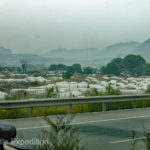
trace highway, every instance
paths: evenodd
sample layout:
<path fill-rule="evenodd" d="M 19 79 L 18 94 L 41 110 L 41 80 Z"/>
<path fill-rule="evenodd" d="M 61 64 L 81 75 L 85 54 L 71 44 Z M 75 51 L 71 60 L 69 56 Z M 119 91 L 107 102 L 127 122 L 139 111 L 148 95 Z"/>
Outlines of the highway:
<path fill-rule="evenodd" d="M 141 109 L 135 108 L 137 109 L 125 110 L 121 110 L 102 112 L 85 113 L 81 114 L 76 114 L 72 123 L 72 125 L 73 125 L 79 128 L 81 139 L 81 144 L 87 145 L 88 150 L 127 150 L 129 149 L 129 145 L 131 141 L 131 133 L 133 129 L 136 131 L 136 136 L 139 140 L 140 142 L 143 137 L 144 128 L 150 130 L 150 108 L 145 108 Z M 0 120 L 0 123 L 9 123 L 15 125 L 17 129 L 17 139 L 29 139 L 38 138 L 38 134 L 39 135 L 42 128 L 48 128 L 47 124 L 46 123 L 42 117 L 36 118 L 15 119 L 5 120 Z M 55 119 L 56 116 L 50 116 L 51 119 Z M 142 142 L 141 141 L 139 146 L 143 146 Z"/>

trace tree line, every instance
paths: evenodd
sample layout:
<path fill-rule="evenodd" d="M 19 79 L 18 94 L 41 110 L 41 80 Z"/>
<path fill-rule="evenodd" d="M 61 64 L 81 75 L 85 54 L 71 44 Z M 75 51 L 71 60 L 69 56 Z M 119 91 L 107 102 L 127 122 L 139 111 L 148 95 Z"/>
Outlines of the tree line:
<path fill-rule="evenodd" d="M 139 76 L 150 76 L 150 64 L 146 62 L 146 61 L 142 56 L 138 55 L 136 55 L 130 54 L 123 58 L 117 58 L 110 60 L 112 61 L 107 64 L 108 65 L 103 66 L 100 70 L 101 74 L 107 75 L 111 75 L 122 76 L 127 75 L 136 77 Z"/>
<path fill-rule="evenodd" d="M 84 67 L 82 68 L 80 64 L 76 63 L 71 66 L 67 66 L 63 64 L 54 64 L 50 65 L 49 70 L 50 71 L 63 71 L 63 78 L 66 78 L 67 79 L 74 75 L 75 73 L 86 74 L 91 74 L 96 73 L 97 69 L 95 69 L 91 67 Z"/>
<path fill-rule="evenodd" d="M 65 74 L 64 72 L 64 77 L 68 78 L 75 73 L 90 74 L 96 73 L 100 73 L 103 75 L 108 75 L 125 76 L 131 76 L 135 77 L 142 76 L 150 76 L 150 63 L 147 63 L 145 59 L 141 56 L 139 55 L 135 55 L 131 54 L 129 55 L 128 55 L 123 58 L 115 58 L 110 61 L 107 65 L 103 66 L 98 70 L 91 67 L 86 67 L 82 69 L 81 65 L 79 64 L 73 64 L 72 66 L 68 66 L 61 64 L 54 64 L 50 65 L 49 70 L 54 71 L 61 70 L 65 70 L 66 72 Z"/>
<path fill-rule="evenodd" d="M 110 75 L 123 76 L 127 76 L 127 75 L 136 77 L 139 76 L 150 76 L 150 63 L 147 63 L 145 59 L 141 56 L 139 55 L 135 55 L 131 54 L 129 55 L 128 55 L 123 58 L 116 58 L 111 60 L 107 65 L 103 66 L 99 69 L 94 68 L 90 67 L 82 67 L 80 64 L 76 63 L 70 66 L 68 66 L 64 64 L 52 64 L 48 67 L 45 66 L 41 64 L 42 65 L 33 65 L 27 61 L 25 60 L 20 61 L 20 68 L 19 66 L 17 67 L 14 66 L 10 67 L 6 66 L 4 67 L 0 66 L 0 72 L 5 71 L 23 73 L 34 73 L 38 71 L 39 73 L 42 72 L 54 71 L 55 72 L 62 72 L 64 78 L 69 78 L 76 73 L 85 74 L 90 74 L 99 73 L 103 75 Z"/>

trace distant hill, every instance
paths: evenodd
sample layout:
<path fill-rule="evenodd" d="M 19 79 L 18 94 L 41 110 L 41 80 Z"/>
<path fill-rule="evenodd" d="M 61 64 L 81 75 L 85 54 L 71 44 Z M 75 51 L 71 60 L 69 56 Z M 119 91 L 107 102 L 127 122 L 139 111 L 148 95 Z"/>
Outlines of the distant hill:
<path fill-rule="evenodd" d="M 142 55 L 145 59 L 146 57 L 146 60 L 150 62 L 150 39 L 147 40 L 142 43 L 136 48 L 135 49 L 133 53 Z"/>
<path fill-rule="evenodd" d="M 132 41 L 131 42 L 119 43 L 112 45 L 109 46 L 105 48 L 102 52 L 105 57 L 113 58 L 116 57 L 122 57 L 127 55 L 133 53 L 133 50 L 140 45 L 139 44 L 139 43 Z"/>
<path fill-rule="evenodd" d="M 86 49 L 70 49 L 60 48 L 53 50 L 52 50 L 45 54 L 45 56 L 47 56 L 55 58 L 64 58 L 64 62 L 68 64 L 77 62 L 82 63 L 82 64 L 87 66 L 87 65 L 99 67 L 105 64 L 113 58 L 116 57 L 122 57 L 127 55 L 128 54 L 132 53 L 135 48 L 140 44 L 136 42 L 127 42 L 125 43 L 119 43 L 112 45 L 109 46 L 103 49 L 90 48 Z"/>
<path fill-rule="evenodd" d="M 135 52 L 138 53 L 149 53 L 150 51 L 150 39 L 147 40 L 142 43 L 136 48 L 135 47 Z"/>
<path fill-rule="evenodd" d="M 62 59 L 64 59 L 63 63 L 69 65 L 73 64 L 74 63 L 80 63 L 84 66 L 92 66 L 99 67 L 101 63 L 102 65 L 104 62 L 104 61 L 101 55 L 101 50 L 99 49 L 94 48 L 82 49 L 71 49 L 60 48 L 52 50 L 45 54 L 45 56 L 53 58 Z"/>
<path fill-rule="evenodd" d="M 100 50 L 95 48 L 81 49 L 71 49 L 60 48 L 53 50 L 45 54 L 50 56 L 52 57 L 56 57 L 71 58 L 77 59 L 81 58 L 83 59 L 87 58 L 91 58 L 91 57 L 96 55 L 100 53 Z"/>
<path fill-rule="evenodd" d="M 7 65 L 19 65 L 20 59 L 24 59 L 22 58 L 28 59 L 31 63 L 36 64 L 44 64 L 49 65 L 53 63 L 62 63 L 67 65 L 71 65 L 74 63 L 79 63 L 83 65 L 81 66 L 91 66 L 99 68 L 104 65 L 108 63 L 111 59 L 118 57 L 123 57 L 129 54 L 139 54 L 145 58 L 149 63 L 150 61 L 150 38 L 142 43 L 135 42 L 133 41 L 121 43 L 117 43 L 109 46 L 103 49 L 90 48 L 84 49 L 70 49 L 60 48 L 52 50 L 46 53 L 41 56 L 32 54 L 22 54 L 14 53 L 9 49 L 2 47 L 0 47 L 0 64 Z"/>
<path fill-rule="evenodd" d="M 12 50 L 2 47 L 0 47 L 0 65 L 7 66 L 16 66 L 20 65 L 20 60 L 23 59 L 27 59 L 30 63 L 35 64 L 48 64 L 49 66 L 49 63 L 53 62 L 57 62 L 53 59 L 52 59 L 44 57 L 44 58 L 38 55 L 30 54 L 23 54 L 13 53 Z"/>
<path fill-rule="evenodd" d="M 5 48 L 1 46 L 0 47 L 0 57 L 6 55 L 11 55 L 12 53 L 13 52 L 9 49 Z"/>
<path fill-rule="evenodd" d="M 0 47 L 0 64 L 5 64 L 10 63 L 9 60 L 12 56 L 13 54 L 11 50 L 3 47 L 1 45 Z"/>

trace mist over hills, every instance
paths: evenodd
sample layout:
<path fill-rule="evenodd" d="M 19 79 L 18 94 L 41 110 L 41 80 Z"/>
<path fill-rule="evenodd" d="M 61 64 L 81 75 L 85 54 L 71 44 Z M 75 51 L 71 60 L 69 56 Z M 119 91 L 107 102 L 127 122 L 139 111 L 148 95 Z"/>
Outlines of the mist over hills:
<path fill-rule="evenodd" d="M 123 43 L 117 43 L 113 45 L 111 45 L 103 49 L 90 48 L 86 49 L 70 49 L 60 48 L 50 51 L 47 53 L 45 54 L 48 55 L 55 57 L 63 57 L 61 56 L 68 57 L 72 57 L 77 58 L 77 56 L 82 57 L 89 58 L 87 57 L 92 58 L 90 57 L 94 55 L 94 56 L 100 58 L 98 57 L 102 57 L 101 54 L 106 55 L 105 57 L 108 57 L 106 56 L 111 53 L 113 53 L 110 55 L 112 56 L 108 56 L 109 57 L 113 57 L 112 55 L 114 55 L 115 58 L 115 56 L 119 55 L 121 56 L 126 55 L 133 52 L 133 51 L 136 47 L 140 45 L 139 43 L 135 42 L 127 42 Z"/>
<path fill-rule="evenodd" d="M 130 42 L 120 43 L 119 43 L 112 45 L 111 45 L 107 47 L 102 51 L 103 55 L 106 55 L 104 56 L 108 55 L 109 58 L 120 57 L 122 57 L 131 53 L 132 53 L 135 48 L 140 45 L 140 43 L 133 41 Z"/>
<path fill-rule="evenodd" d="M 134 52 L 135 54 L 139 54 L 143 56 L 147 61 L 150 61 L 150 39 L 147 40 L 142 43 L 136 48 L 135 48 Z"/>
<path fill-rule="evenodd" d="M 45 56 L 49 56 L 55 58 L 64 58 L 64 59 L 69 61 L 70 59 L 70 63 L 77 62 L 87 65 L 92 66 L 98 67 L 103 65 L 110 61 L 112 59 L 116 57 L 123 57 L 133 52 L 136 47 L 140 45 L 139 43 L 130 41 L 132 42 L 118 43 L 111 45 L 103 49 L 90 48 L 86 49 L 70 49 L 60 48 L 50 51 L 49 52 L 45 54 Z"/>
<path fill-rule="evenodd" d="M 41 55 L 31 54 L 23 54 L 13 53 L 12 50 L 2 47 L 0 47 L 0 64 L 3 65 L 19 65 L 20 60 L 24 58 L 25 59 L 29 60 L 32 64 L 42 64 L 49 65 L 53 63 L 62 63 L 68 65 L 70 65 L 74 63 L 80 63 L 84 66 L 89 66 L 98 67 L 98 68 L 107 63 L 112 59 L 118 57 L 123 57 L 129 54 L 139 54 L 145 58 L 149 63 L 150 61 L 150 38 L 142 43 L 140 43 L 133 41 L 121 43 L 117 43 L 109 46 L 103 49 L 90 48 L 84 49 L 70 49 L 60 48 L 53 50 L 50 51 L 40 56 Z"/>
<path fill-rule="evenodd" d="M 9 49 L 5 48 L 1 46 L 0 47 L 0 56 L 9 55 L 13 54 L 11 53 L 13 52 Z"/>
<path fill-rule="evenodd" d="M 135 47 L 135 52 L 136 52 L 139 53 L 137 52 L 141 53 L 145 53 L 148 52 L 146 53 L 150 52 L 150 39 L 147 40 L 142 43 L 136 48 Z"/>
<path fill-rule="evenodd" d="M 95 55 L 96 54 L 99 54 L 99 49 L 94 48 L 80 49 L 71 49 L 59 48 L 54 50 L 53 50 L 47 53 L 46 55 L 48 55 L 54 57 L 61 57 L 63 56 L 65 58 L 72 58 L 77 59 L 78 57 L 82 57 L 82 59 L 87 58 L 91 58 L 93 55 L 93 51 Z"/>
<path fill-rule="evenodd" d="M 0 65 L 5 66 L 18 66 L 20 64 L 20 60 L 22 59 L 26 59 L 27 60 L 33 64 L 46 64 L 46 62 L 50 59 L 48 58 L 44 58 L 38 55 L 32 54 L 27 54 L 13 53 L 12 50 L 2 47 L 0 47 Z"/>

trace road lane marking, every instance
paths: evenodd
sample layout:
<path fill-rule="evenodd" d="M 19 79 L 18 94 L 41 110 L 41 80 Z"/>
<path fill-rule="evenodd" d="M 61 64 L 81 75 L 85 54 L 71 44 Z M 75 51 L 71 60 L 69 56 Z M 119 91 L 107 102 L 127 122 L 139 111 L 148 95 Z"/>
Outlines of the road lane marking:
<path fill-rule="evenodd" d="M 100 120 L 91 121 L 83 122 L 71 123 L 71 125 L 76 125 L 80 124 L 78 125 L 83 124 L 87 124 L 101 122 L 106 122 L 113 121 L 126 120 L 131 119 L 144 118 L 150 117 L 150 115 L 146 115 L 148 116 L 137 116 L 139 117 L 135 116 L 137 117 L 131 117 L 121 118 L 115 119 L 117 118 L 112 119 L 108 119 Z"/>
<path fill-rule="evenodd" d="M 16 129 L 17 131 L 22 130 L 27 130 L 34 129 L 45 128 L 49 128 L 51 126 L 39 126 L 35 127 L 30 127 L 22 128 L 18 128 Z"/>
<path fill-rule="evenodd" d="M 150 117 L 150 115 L 146 115 L 148 116 L 142 116 L 130 117 L 122 118 L 114 119 L 116 118 L 112 119 L 108 119 L 100 120 L 91 121 L 83 122 L 72 123 L 69 125 L 78 125 L 85 124 L 96 123 L 105 122 L 114 121 L 125 120 L 132 119 L 145 118 Z M 45 128 L 49 128 L 50 126 L 45 125 L 47 126 L 43 126 L 29 127 L 21 128 L 17 128 L 18 132 L 20 130 L 27 130 L 34 129 Z"/>
<path fill-rule="evenodd" d="M 117 144 L 121 143 L 128 142 L 132 141 L 133 139 L 126 139 L 124 140 L 112 141 L 109 143 L 113 144 Z M 134 138 L 135 141 L 136 140 L 146 139 L 146 137 L 140 137 L 138 138 Z"/>

